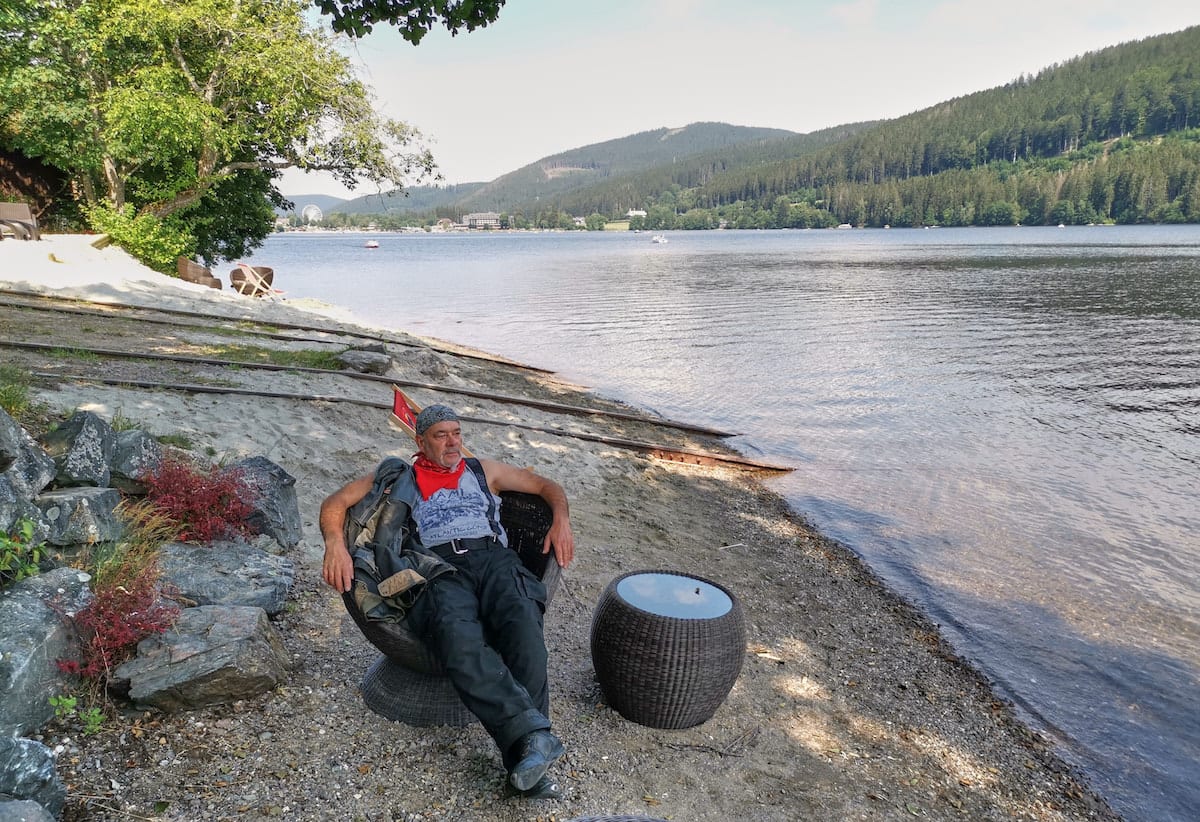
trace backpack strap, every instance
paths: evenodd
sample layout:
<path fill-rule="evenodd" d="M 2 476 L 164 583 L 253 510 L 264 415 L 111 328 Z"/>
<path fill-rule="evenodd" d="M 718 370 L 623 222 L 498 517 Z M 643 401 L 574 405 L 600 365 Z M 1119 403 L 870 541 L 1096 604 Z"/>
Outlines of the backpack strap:
<path fill-rule="evenodd" d="M 496 510 L 495 496 L 491 492 L 483 468 L 479 460 L 473 457 L 465 457 L 464 461 L 474 474 L 488 502 L 487 519 L 496 539 L 500 539 L 500 525 Z"/>

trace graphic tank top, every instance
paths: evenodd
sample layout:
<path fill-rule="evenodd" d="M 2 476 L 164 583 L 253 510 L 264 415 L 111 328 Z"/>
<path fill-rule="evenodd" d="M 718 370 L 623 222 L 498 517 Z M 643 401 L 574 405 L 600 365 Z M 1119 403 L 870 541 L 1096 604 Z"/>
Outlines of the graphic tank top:
<path fill-rule="evenodd" d="M 507 536 L 498 523 L 500 500 L 486 488 L 482 488 L 473 471 L 464 470 L 456 488 L 436 490 L 428 499 L 418 499 L 412 513 L 422 542 L 426 546 L 438 545 L 456 539 L 465 539 L 491 536 L 498 531 L 501 543 L 507 547 Z M 489 498 L 494 508 L 497 523 L 495 529 L 488 518 Z"/>

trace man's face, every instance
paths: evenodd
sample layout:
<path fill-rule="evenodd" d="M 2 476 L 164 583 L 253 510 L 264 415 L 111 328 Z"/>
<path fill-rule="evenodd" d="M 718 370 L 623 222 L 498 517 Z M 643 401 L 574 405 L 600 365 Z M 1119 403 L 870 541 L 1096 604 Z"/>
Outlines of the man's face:
<path fill-rule="evenodd" d="M 454 421 L 445 421 L 436 423 L 428 428 L 423 435 L 418 436 L 417 443 L 427 459 L 448 469 L 455 468 L 462 457 L 462 439 L 460 423 Z"/>

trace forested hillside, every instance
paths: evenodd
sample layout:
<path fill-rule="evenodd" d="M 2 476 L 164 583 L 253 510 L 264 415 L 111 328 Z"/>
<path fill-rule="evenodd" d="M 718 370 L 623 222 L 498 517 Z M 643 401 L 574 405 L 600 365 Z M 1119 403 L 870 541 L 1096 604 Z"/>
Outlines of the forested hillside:
<path fill-rule="evenodd" d="M 821 148 L 835 144 L 872 127 L 875 123 L 858 123 L 843 125 L 803 135 L 792 135 L 785 138 L 736 144 L 676 158 L 669 164 L 660 165 L 634 173 L 615 174 L 600 182 L 565 193 L 555 200 L 554 206 L 573 214 L 599 213 L 616 216 L 623 214 L 630 208 L 642 208 L 669 193 L 699 188 L 733 170 L 773 165 L 792 158 L 804 156 Z"/>
<path fill-rule="evenodd" d="M 649 212 L 631 223 L 631 228 L 800 228 L 850 224 L 875 226 L 1200 222 L 1200 26 L 1088 53 L 997 88 L 961 97 L 891 121 L 843 125 L 806 135 L 705 123 L 674 130 L 661 129 L 554 155 L 454 198 L 442 194 L 434 205 L 416 190 L 412 199 L 385 206 L 392 213 L 424 210 L 426 218 L 483 210 L 501 211 L 508 225 L 571 226 L 571 216 L 586 217 L 593 228 L 636 208 Z"/>
<path fill-rule="evenodd" d="M 622 178 L 664 165 L 669 166 L 699 153 L 745 147 L 752 151 L 796 135 L 784 130 L 735 126 L 721 123 L 695 123 L 682 128 L 662 128 L 571 150 L 547 157 L 488 182 L 448 187 L 416 187 L 408 189 L 408 196 L 396 198 L 373 196 L 350 201 L 344 210 L 348 213 L 432 212 L 441 217 L 473 211 L 509 211 L 548 198 L 556 201 L 572 192 L 615 178 Z M 772 157 L 790 156 L 791 152 L 775 152 Z"/>
<path fill-rule="evenodd" d="M 347 201 L 336 210 L 349 214 L 378 214 L 401 211 L 426 212 L 434 212 L 444 209 L 453 209 L 466 198 L 481 187 L 484 183 L 465 183 L 465 184 L 442 186 L 417 186 L 405 188 L 401 193 L 369 194 Z"/>
<path fill-rule="evenodd" d="M 572 192 L 616 178 L 634 176 L 649 169 L 672 166 L 698 154 L 711 151 L 736 149 L 758 151 L 794 134 L 784 130 L 735 126 L 722 123 L 694 123 L 681 128 L 653 130 L 568 151 L 545 158 L 501 177 L 485 185 L 457 205 L 467 210 L 505 211 L 549 198 L 569 197 Z"/>
<path fill-rule="evenodd" d="M 1200 26 L 1183 31 L 1090 53 L 1001 87 L 959 98 L 871 128 L 822 150 L 766 166 L 732 169 L 686 192 L 689 205 L 744 219 L 747 210 L 795 225 L 848 222 L 868 225 L 973 224 L 1117 221 L 1200 221 Z"/>

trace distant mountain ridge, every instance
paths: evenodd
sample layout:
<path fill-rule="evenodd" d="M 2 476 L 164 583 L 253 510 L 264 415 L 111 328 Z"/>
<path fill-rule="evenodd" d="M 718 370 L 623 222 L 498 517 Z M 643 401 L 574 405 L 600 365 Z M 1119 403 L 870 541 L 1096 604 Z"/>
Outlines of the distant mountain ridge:
<path fill-rule="evenodd" d="M 471 210 L 509 213 L 518 225 L 569 226 L 573 217 L 618 218 L 632 208 L 648 212 L 640 228 L 807 228 L 843 224 L 884 226 L 1046 224 L 1104 222 L 1200 222 L 1200 25 L 1098 50 L 1053 65 L 1005 85 L 955 98 L 892 120 L 845 124 L 809 134 L 700 122 L 677 129 L 662 128 L 551 155 L 489 182 L 449 188 L 414 188 L 408 198 L 361 198 L 343 205 L 346 213 L 460 217 Z"/>
<path fill-rule="evenodd" d="M 504 175 L 487 184 L 464 199 L 460 205 L 465 209 L 503 211 L 528 205 L 544 199 L 554 199 L 612 178 L 628 175 L 681 161 L 689 157 L 716 149 L 775 141 L 796 136 L 794 132 L 777 129 L 736 126 L 722 123 L 700 122 L 677 128 L 660 128 L 555 154 Z"/>
<path fill-rule="evenodd" d="M 680 128 L 660 128 L 573 149 L 549 156 L 488 182 L 470 183 L 451 186 L 419 186 L 406 189 L 407 195 L 373 194 L 347 200 L 319 195 L 290 197 L 298 211 L 311 201 L 327 213 L 368 214 L 399 212 L 427 212 L 450 208 L 460 211 L 503 211 L 542 199 L 558 197 L 616 176 L 624 176 L 713 150 L 785 140 L 799 135 L 782 129 L 748 127 L 707 122 L 691 124 Z M 330 202 L 328 211 L 322 202 Z"/>

